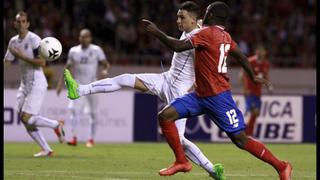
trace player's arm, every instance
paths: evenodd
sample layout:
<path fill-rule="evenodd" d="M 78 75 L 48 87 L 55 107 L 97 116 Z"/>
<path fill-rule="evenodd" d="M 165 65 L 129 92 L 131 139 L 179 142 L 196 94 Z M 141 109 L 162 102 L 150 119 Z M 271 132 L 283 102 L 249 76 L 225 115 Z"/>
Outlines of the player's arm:
<path fill-rule="evenodd" d="M 107 78 L 111 65 L 110 64 L 108 61 L 109 60 L 103 59 L 105 60 L 100 61 L 103 67 L 103 68 L 100 74 L 101 74 L 99 79 L 102 79 Z"/>
<path fill-rule="evenodd" d="M 269 78 L 269 65 L 265 71 L 264 76 L 266 80 L 270 81 Z M 272 84 L 269 86 L 267 86 L 268 93 L 271 94 L 273 93 L 274 88 Z"/>
<path fill-rule="evenodd" d="M 240 70 L 239 75 L 239 83 L 243 85 L 244 85 L 243 81 L 244 79 L 244 75 L 243 70 Z"/>
<path fill-rule="evenodd" d="M 8 46 L 8 48 L 5 55 L 3 61 L 4 59 L 4 67 L 11 65 L 15 58 L 13 54 L 10 52 L 10 47 L 12 42 L 10 39 Z"/>
<path fill-rule="evenodd" d="M 67 60 L 67 61 L 63 69 L 63 73 L 60 75 L 59 80 L 57 84 L 56 89 L 57 94 L 58 96 L 61 92 L 64 82 L 64 70 L 67 69 L 71 71 L 71 69 L 74 63 L 73 52 L 73 48 L 71 48 L 68 53 Z"/>
<path fill-rule="evenodd" d="M 59 78 L 56 88 L 56 91 L 57 95 L 61 95 L 59 94 L 61 93 L 64 82 L 64 76 L 62 72 Z M 70 71 L 71 66 L 72 65 L 67 63 L 64 67 L 63 69 L 63 73 L 64 71 L 65 69 L 69 69 Z"/>
<path fill-rule="evenodd" d="M 240 85 L 242 85 L 244 89 L 244 95 L 247 95 L 248 94 L 248 90 L 246 86 L 245 87 L 244 78 L 244 71 L 241 69 L 239 73 L 239 81 Z"/>
<path fill-rule="evenodd" d="M 176 52 L 179 52 L 191 49 L 193 49 L 193 45 L 191 43 L 189 39 L 180 40 L 169 36 L 160 30 L 158 28 L 154 23 L 148 20 L 143 19 L 142 21 L 144 24 L 145 28 L 147 31 L 147 32 L 151 34 L 157 38 L 168 47 L 172 50 Z"/>
<path fill-rule="evenodd" d="M 18 59 L 26 62 L 35 66 L 45 67 L 44 66 L 46 65 L 46 61 L 39 56 L 37 51 L 39 50 L 35 49 L 34 52 L 35 56 L 36 54 L 35 58 L 29 58 L 24 55 L 23 54 L 19 49 L 15 48 L 9 48 L 10 52 Z"/>
<path fill-rule="evenodd" d="M 35 66 L 45 67 L 44 66 L 46 65 L 46 61 L 44 59 L 40 58 L 40 57 L 37 51 L 39 50 L 36 49 L 34 50 L 35 58 L 31 58 L 27 57 L 24 55 L 23 54 L 19 49 L 15 48 L 9 48 L 10 52 L 18 59 L 26 62 Z"/>
<path fill-rule="evenodd" d="M 266 79 L 255 76 L 253 71 L 249 63 L 248 59 L 241 51 L 238 47 L 237 47 L 232 50 L 229 51 L 229 55 L 236 59 L 241 65 L 245 71 L 248 75 L 251 80 L 255 83 L 261 83 L 266 85 L 267 87 L 271 85 L 271 83 L 267 80 Z"/>

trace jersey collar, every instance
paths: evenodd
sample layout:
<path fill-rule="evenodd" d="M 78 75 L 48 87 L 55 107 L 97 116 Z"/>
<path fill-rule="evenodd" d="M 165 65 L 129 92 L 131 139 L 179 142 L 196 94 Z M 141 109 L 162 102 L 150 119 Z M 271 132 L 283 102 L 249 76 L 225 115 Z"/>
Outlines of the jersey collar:
<path fill-rule="evenodd" d="M 226 29 L 225 28 L 224 26 L 218 25 L 214 25 L 214 27 L 216 27 L 222 30 Z"/>

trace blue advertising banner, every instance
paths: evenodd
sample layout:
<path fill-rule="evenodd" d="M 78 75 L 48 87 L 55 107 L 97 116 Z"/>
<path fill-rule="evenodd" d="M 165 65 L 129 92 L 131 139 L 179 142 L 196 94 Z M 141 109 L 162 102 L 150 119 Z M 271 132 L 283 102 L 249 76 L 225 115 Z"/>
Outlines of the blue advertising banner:
<path fill-rule="evenodd" d="M 157 120 L 158 106 L 158 99 L 156 96 L 147 94 L 139 93 L 135 93 L 134 98 L 134 116 L 133 137 L 134 141 L 157 141 L 157 136 L 158 136 L 157 132 L 158 124 Z"/>
<path fill-rule="evenodd" d="M 316 96 L 304 96 L 303 99 L 303 142 L 316 142 Z"/>
<path fill-rule="evenodd" d="M 258 118 L 254 136 L 261 141 L 273 143 L 287 143 L 316 142 L 316 96 L 286 96 L 276 95 L 268 96 L 262 96 L 262 105 L 260 117 Z M 159 141 L 163 140 L 157 121 L 157 112 L 165 106 L 158 100 L 156 96 L 136 94 L 135 99 L 135 110 L 134 141 Z M 191 140 L 219 142 L 230 142 L 229 138 L 206 116 L 201 116 L 189 118 L 186 126 L 185 137 Z M 245 112 L 245 103 L 242 95 L 234 95 L 234 99 L 242 112 Z M 245 120 L 249 119 L 249 113 L 244 113 Z"/>

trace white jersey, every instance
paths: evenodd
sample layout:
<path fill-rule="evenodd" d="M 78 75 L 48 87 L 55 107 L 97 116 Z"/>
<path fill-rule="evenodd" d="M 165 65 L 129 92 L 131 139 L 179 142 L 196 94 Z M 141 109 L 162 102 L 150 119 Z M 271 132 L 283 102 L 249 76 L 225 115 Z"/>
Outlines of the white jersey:
<path fill-rule="evenodd" d="M 168 72 L 167 73 L 167 78 L 169 79 L 169 83 L 174 87 L 179 89 L 181 88 L 186 89 L 184 88 L 189 88 L 194 84 L 195 80 L 194 66 L 195 50 L 191 49 L 192 50 L 188 50 L 180 52 L 175 52 L 172 58 L 171 66 Z M 182 34 L 180 38 L 180 40 L 184 39 L 192 34 L 196 33 L 199 29 L 197 28 L 192 31 L 188 33 L 184 32 Z"/>
<path fill-rule="evenodd" d="M 72 65 L 74 70 L 73 74 L 75 79 L 76 80 L 81 84 L 86 84 L 97 80 L 97 72 L 99 61 L 106 60 L 106 57 L 103 51 L 99 46 L 92 44 L 90 44 L 88 48 L 83 48 L 79 45 L 73 47 L 69 50 L 67 64 Z"/>
<path fill-rule="evenodd" d="M 20 87 L 22 87 L 26 90 L 29 90 L 35 87 L 46 89 L 48 85 L 45 76 L 43 72 L 42 67 L 35 66 L 31 64 L 21 60 L 19 60 L 19 62 L 21 69 L 21 82 Z M 28 31 L 28 32 L 24 39 L 20 39 L 18 35 L 15 36 L 10 39 L 8 46 L 8 48 L 16 48 L 21 51 L 23 55 L 29 58 L 35 58 L 35 55 L 39 54 L 38 53 L 38 48 L 40 44 L 41 38 L 37 35 L 34 33 L 30 31 Z M 8 49 L 5 55 L 4 59 L 9 61 L 13 61 L 15 58 L 12 53 Z"/>

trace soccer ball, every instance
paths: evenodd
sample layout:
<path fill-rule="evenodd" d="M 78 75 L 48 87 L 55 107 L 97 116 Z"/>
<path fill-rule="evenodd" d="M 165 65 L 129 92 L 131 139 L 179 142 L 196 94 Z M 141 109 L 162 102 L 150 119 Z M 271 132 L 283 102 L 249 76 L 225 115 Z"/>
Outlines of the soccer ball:
<path fill-rule="evenodd" d="M 42 39 L 40 43 L 39 52 L 41 57 L 48 61 L 53 61 L 59 58 L 62 52 L 62 46 L 59 40 L 53 37 L 47 37 L 43 39 Z"/>

